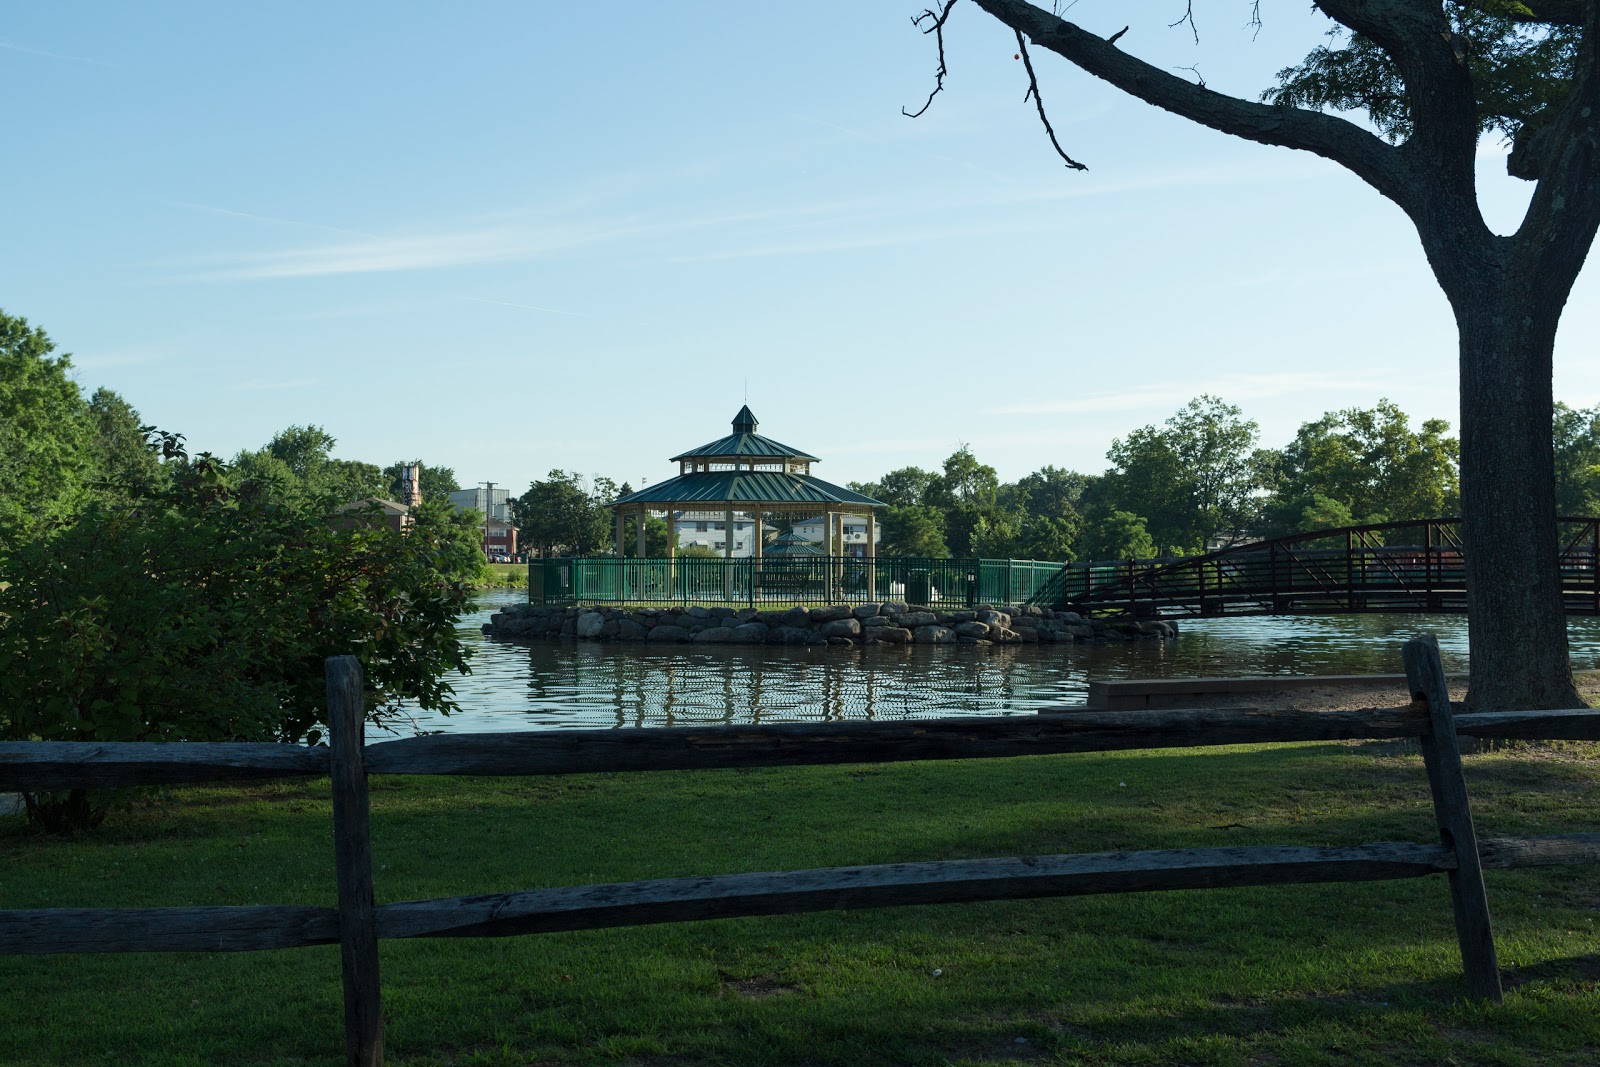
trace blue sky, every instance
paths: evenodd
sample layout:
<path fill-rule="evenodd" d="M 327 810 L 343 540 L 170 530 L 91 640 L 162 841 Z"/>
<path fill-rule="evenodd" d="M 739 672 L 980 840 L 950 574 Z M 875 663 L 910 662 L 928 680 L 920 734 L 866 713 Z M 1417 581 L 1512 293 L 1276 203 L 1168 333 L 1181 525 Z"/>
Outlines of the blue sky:
<path fill-rule="evenodd" d="M 1092 169 L 1072 174 L 1055 161 L 1031 106 L 1011 35 L 969 4 L 950 20 L 948 88 L 920 120 L 902 118 L 930 89 L 935 53 L 908 21 L 921 5 L 897 0 L 563 4 L 13 4 L 0 11 L 0 84 L 9 161 L 0 218 L 0 307 L 44 327 L 73 358 L 83 387 L 112 386 L 153 422 L 221 455 L 260 445 L 287 424 L 320 423 L 339 439 L 339 455 L 384 463 L 414 456 L 519 490 L 555 466 L 634 482 L 668 476 L 667 456 L 721 434 L 747 395 L 766 433 L 823 457 L 817 473 L 840 483 L 910 464 L 934 467 L 963 441 L 1010 480 L 1048 463 L 1098 473 L 1111 438 L 1165 417 L 1201 391 L 1241 405 L 1273 446 L 1323 411 L 1391 398 L 1414 416 L 1457 418 L 1454 326 L 1405 217 L 1340 168 L 1303 154 L 1245 144 L 1161 114 L 1036 51 L 1042 91 L 1066 148 Z M 1298 3 L 1268 2 L 1258 39 L 1244 26 L 1245 2 L 1198 6 L 1202 42 L 1147 15 L 1120 43 L 1160 66 L 1196 66 L 1212 87 L 1253 96 L 1318 42 L 1327 23 Z M 1569 302 L 1556 354 L 1556 396 L 1578 406 L 1599 403 L 1597 280 L 1588 269 Z M 1482 147 L 1482 198 L 1492 226 L 1514 229 L 1529 187 L 1506 177 L 1498 144 Z M 1105 34 L 1122 26 L 1123 4 L 1082 0 L 1073 17 Z"/>

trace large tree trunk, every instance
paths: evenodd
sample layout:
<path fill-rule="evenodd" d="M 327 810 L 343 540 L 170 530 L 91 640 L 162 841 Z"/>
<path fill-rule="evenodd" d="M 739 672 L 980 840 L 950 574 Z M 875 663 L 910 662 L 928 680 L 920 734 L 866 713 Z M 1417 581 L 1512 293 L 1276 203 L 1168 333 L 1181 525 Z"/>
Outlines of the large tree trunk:
<path fill-rule="evenodd" d="M 1504 263 L 1446 287 L 1454 304 L 1460 336 L 1462 518 L 1466 558 L 1470 659 L 1469 706 L 1476 709 L 1517 710 L 1582 707 L 1571 673 L 1559 567 L 1559 545 L 1554 502 L 1552 352 L 1562 302 L 1549 299 L 1531 279 Z"/>

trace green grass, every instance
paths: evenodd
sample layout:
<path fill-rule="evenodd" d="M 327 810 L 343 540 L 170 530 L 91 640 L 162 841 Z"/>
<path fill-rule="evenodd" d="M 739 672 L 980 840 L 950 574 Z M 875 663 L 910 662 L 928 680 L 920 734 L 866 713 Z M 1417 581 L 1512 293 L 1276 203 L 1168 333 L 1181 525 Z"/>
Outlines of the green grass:
<path fill-rule="evenodd" d="M 1502 1007 L 1465 1002 L 1444 879 L 1001 902 L 721 921 L 499 939 L 384 942 L 381 950 L 389 1063 L 408 1065 L 597 1064 L 1383 1064 L 1532 1065 L 1593 1063 L 1600 1037 L 1595 918 L 1600 892 L 1592 867 L 1488 873 L 1508 996 Z M 1426 781 L 1413 746 L 1326 744 L 964 762 L 528 779 L 372 779 L 378 895 L 381 901 L 615 880 L 934 858 L 1259 843 L 1329 844 L 1434 837 Z M 337 948 L 264 953 L 0 958 L 0 1064 L 339 1064 L 343 1049 Z M 0 908 L 334 902 L 326 781 L 237 788 L 189 789 L 135 800 L 92 836 L 47 840 L 0 819 Z M 1600 761 L 1579 750 L 1519 749 L 1468 757 L 1480 833 L 1545 833 L 1595 828 Z"/>
<path fill-rule="evenodd" d="M 486 578 L 482 585 L 491 587 L 525 588 L 527 584 L 528 564 L 506 563 L 484 563 Z"/>

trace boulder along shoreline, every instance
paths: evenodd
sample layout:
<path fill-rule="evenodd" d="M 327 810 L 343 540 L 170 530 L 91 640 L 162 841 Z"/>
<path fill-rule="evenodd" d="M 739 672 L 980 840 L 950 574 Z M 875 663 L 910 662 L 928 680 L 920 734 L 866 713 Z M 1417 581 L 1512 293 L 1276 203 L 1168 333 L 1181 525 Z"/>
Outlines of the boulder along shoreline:
<path fill-rule="evenodd" d="M 1178 637 L 1175 622 L 1126 618 L 1099 619 L 1033 605 L 991 606 L 949 611 L 894 601 L 808 608 L 798 606 L 779 611 L 698 606 L 630 609 L 604 605 L 548 606 L 529 604 L 511 605 L 493 614 L 482 630 L 488 637 L 506 640 L 565 639 L 686 644 L 813 645 L 856 647 L 869 644 L 994 646 L 1015 644 L 1165 640 Z"/>

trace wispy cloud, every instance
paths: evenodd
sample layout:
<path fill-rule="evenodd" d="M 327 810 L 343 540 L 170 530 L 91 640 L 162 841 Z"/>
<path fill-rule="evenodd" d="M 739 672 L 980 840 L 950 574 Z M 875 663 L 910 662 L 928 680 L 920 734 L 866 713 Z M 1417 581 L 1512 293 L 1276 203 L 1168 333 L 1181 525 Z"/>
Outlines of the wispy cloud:
<path fill-rule="evenodd" d="M 493 305 L 531 310 L 562 316 L 585 318 L 591 317 L 580 313 L 567 311 L 539 305 L 483 298 L 465 297 L 464 299 L 472 302 Z"/>
<path fill-rule="evenodd" d="M 375 234 L 295 219 L 290 219 L 187 201 L 166 200 L 162 202 L 170 206 L 183 208 L 204 213 L 279 226 L 287 226 L 312 229 L 349 236 L 371 239 L 376 238 Z"/>
<path fill-rule="evenodd" d="M 119 64 L 111 63 L 94 58 L 50 51 L 18 44 L 11 41 L 0 39 L 0 49 L 46 58 L 116 69 L 122 69 Z"/>
<path fill-rule="evenodd" d="M 556 258 L 605 246 L 625 248 L 628 255 L 669 263 L 805 255 L 1057 228 L 1090 219 L 1088 212 L 1043 212 L 1050 204 L 1170 188 L 1285 181 L 1322 175 L 1315 162 L 1287 161 L 1276 166 L 1233 166 L 1157 172 L 1124 180 L 934 191 L 911 197 L 870 197 L 711 210 L 679 210 L 677 205 L 652 206 L 649 214 L 620 215 L 601 203 L 568 204 L 381 236 L 366 235 L 319 225 L 351 239 L 194 260 L 176 281 L 250 281 L 435 270 Z M 316 225 L 200 205 L 190 206 L 240 217 L 300 225 Z"/>
<path fill-rule="evenodd" d="M 986 415 L 1042 415 L 1110 413 L 1157 409 L 1175 409 L 1199 394 L 1210 393 L 1232 403 L 1310 392 L 1347 391 L 1353 388 L 1381 388 L 1385 380 L 1378 369 L 1356 372 L 1291 372 L 1229 375 L 1197 381 L 1171 381 L 1150 383 L 1056 400 L 1009 405 L 987 409 Z"/>
<path fill-rule="evenodd" d="M 229 388 L 237 391 L 272 391 L 305 388 L 319 384 L 320 380 L 311 376 L 302 378 L 275 380 L 252 379 L 235 384 Z"/>

